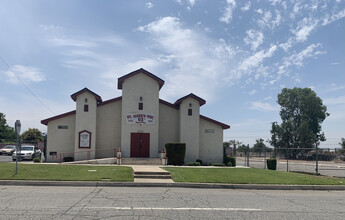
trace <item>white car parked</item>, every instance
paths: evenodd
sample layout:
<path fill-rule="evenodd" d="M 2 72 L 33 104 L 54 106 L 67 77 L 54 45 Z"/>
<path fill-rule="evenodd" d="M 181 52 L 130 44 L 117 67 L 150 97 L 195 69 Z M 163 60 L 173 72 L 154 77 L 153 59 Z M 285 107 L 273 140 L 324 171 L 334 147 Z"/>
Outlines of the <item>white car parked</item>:
<path fill-rule="evenodd" d="M 41 157 L 41 150 L 37 148 L 33 145 L 22 145 L 21 150 L 20 159 L 26 159 L 31 160 L 35 158 L 36 157 Z M 12 155 L 12 160 L 15 161 L 17 157 L 17 153 L 15 150 Z"/>

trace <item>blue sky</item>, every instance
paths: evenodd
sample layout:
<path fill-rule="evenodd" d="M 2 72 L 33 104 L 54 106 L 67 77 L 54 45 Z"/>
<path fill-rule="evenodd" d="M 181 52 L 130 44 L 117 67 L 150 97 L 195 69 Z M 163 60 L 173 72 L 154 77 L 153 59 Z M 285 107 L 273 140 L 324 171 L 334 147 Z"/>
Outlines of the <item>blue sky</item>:
<path fill-rule="evenodd" d="M 0 10 L 0 56 L 19 77 L 25 86 L 21 83 L 4 62 L 0 61 L 0 112 L 5 113 L 9 124 L 12 125 L 16 119 L 21 119 L 23 130 L 33 126 L 45 132 L 47 127 L 39 123 L 43 119 L 75 109 L 75 104 L 69 96 L 86 86 L 106 100 L 122 95 L 117 88 L 117 78 L 142 67 L 166 81 L 159 97 L 173 103 L 179 98 L 192 92 L 206 100 L 206 104 L 201 109 L 201 114 L 231 125 L 231 129 L 224 131 L 224 141 L 235 139 L 251 145 L 259 138 L 269 139 L 270 135 L 269 130 L 273 121 L 280 121 L 277 97 L 282 88 L 310 87 L 322 98 L 331 115 L 322 123 L 327 140 L 320 147 L 337 147 L 341 137 L 345 137 L 345 0 L 324 1 L 314 0 L 303 1 L 261 0 L 251 1 L 227 0 L 217 1 L 195 0 L 135 1 L 72 1 L 68 0 L 50 1 L 24 1 L 2 0 Z"/>

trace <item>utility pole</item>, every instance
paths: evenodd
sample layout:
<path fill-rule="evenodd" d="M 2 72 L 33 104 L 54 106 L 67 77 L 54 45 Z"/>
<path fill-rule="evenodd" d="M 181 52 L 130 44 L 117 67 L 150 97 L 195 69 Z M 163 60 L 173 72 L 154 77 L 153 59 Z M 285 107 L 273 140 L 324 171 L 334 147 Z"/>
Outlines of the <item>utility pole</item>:
<path fill-rule="evenodd" d="M 318 168 L 318 144 L 317 143 L 315 144 L 316 148 L 316 170 L 315 168 L 316 172 L 316 175 L 319 175 Z"/>
<path fill-rule="evenodd" d="M 289 154 L 288 147 L 286 149 L 286 154 L 287 168 L 287 172 L 289 172 L 288 163 Z"/>
<path fill-rule="evenodd" d="M 16 134 L 17 139 L 16 137 L 17 141 L 16 150 L 16 166 L 15 175 L 17 175 L 18 171 L 18 157 L 19 159 L 18 155 L 20 155 L 20 147 L 21 149 L 20 145 L 19 134 L 20 136 L 21 125 L 20 120 L 16 120 L 15 125 L 15 129 L 17 136 Z"/>

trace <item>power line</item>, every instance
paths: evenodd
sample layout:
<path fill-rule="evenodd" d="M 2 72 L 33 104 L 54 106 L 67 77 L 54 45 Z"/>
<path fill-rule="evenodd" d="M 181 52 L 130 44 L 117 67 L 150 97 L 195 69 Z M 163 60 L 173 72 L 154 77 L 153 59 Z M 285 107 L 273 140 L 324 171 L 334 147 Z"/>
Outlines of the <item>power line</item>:
<path fill-rule="evenodd" d="M 47 110 L 54 115 L 56 114 L 46 105 L 45 104 L 25 83 L 24 82 L 12 69 L 6 61 L 0 56 L 1 61 L 5 64 L 8 68 L 16 77 L 23 86 L 29 91 L 31 95 L 35 97 Z"/>

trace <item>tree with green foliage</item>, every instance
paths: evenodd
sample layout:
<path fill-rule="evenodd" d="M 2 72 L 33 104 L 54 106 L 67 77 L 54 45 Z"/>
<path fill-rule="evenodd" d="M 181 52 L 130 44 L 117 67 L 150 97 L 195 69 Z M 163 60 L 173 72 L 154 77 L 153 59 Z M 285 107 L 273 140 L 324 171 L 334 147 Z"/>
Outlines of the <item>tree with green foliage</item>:
<path fill-rule="evenodd" d="M 242 144 L 238 147 L 237 151 L 240 152 L 247 152 L 249 147 L 246 145 Z"/>
<path fill-rule="evenodd" d="M 8 124 L 7 126 L 7 121 L 5 117 L 5 114 L 1 113 L 0 114 L 0 142 L 5 143 L 12 143 L 16 141 L 16 133 L 13 127 L 10 127 Z"/>
<path fill-rule="evenodd" d="M 338 144 L 341 145 L 342 148 L 341 151 L 342 154 L 345 154 L 345 138 L 341 138 L 341 142 Z"/>
<path fill-rule="evenodd" d="M 341 142 L 339 143 L 344 151 L 345 149 L 345 138 L 341 138 Z"/>
<path fill-rule="evenodd" d="M 243 143 L 237 140 L 231 140 L 228 142 L 230 143 L 228 144 L 233 146 L 233 155 L 237 156 L 236 155 L 237 147 L 238 147 Z"/>
<path fill-rule="evenodd" d="M 318 97 L 314 91 L 309 88 L 296 88 L 291 89 L 284 88 L 280 94 L 278 94 L 278 103 L 281 107 L 280 114 L 282 122 L 280 125 L 276 122 L 272 123 L 270 143 L 274 146 L 276 150 L 280 148 L 313 148 L 317 144 L 326 140 L 324 134 L 321 130 L 321 125 L 328 115 L 326 105 L 323 105 L 322 99 Z M 295 158 L 299 152 L 305 153 L 310 150 L 291 149 L 289 152 L 289 157 Z"/>
<path fill-rule="evenodd" d="M 256 139 L 256 142 L 251 150 L 252 152 L 256 152 L 259 153 L 260 157 L 261 155 L 261 153 L 266 152 L 271 152 L 272 150 L 272 149 L 267 147 L 264 142 L 264 139 L 260 138 L 261 139 Z"/>
<path fill-rule="evenodd" d="M 22 139 L 24 143 L 28 143 L 37 144 L 39 142 L 44 141 L 44 139 L 41 131 L 36 128 L 30 128 L 22 134 Z"/>

